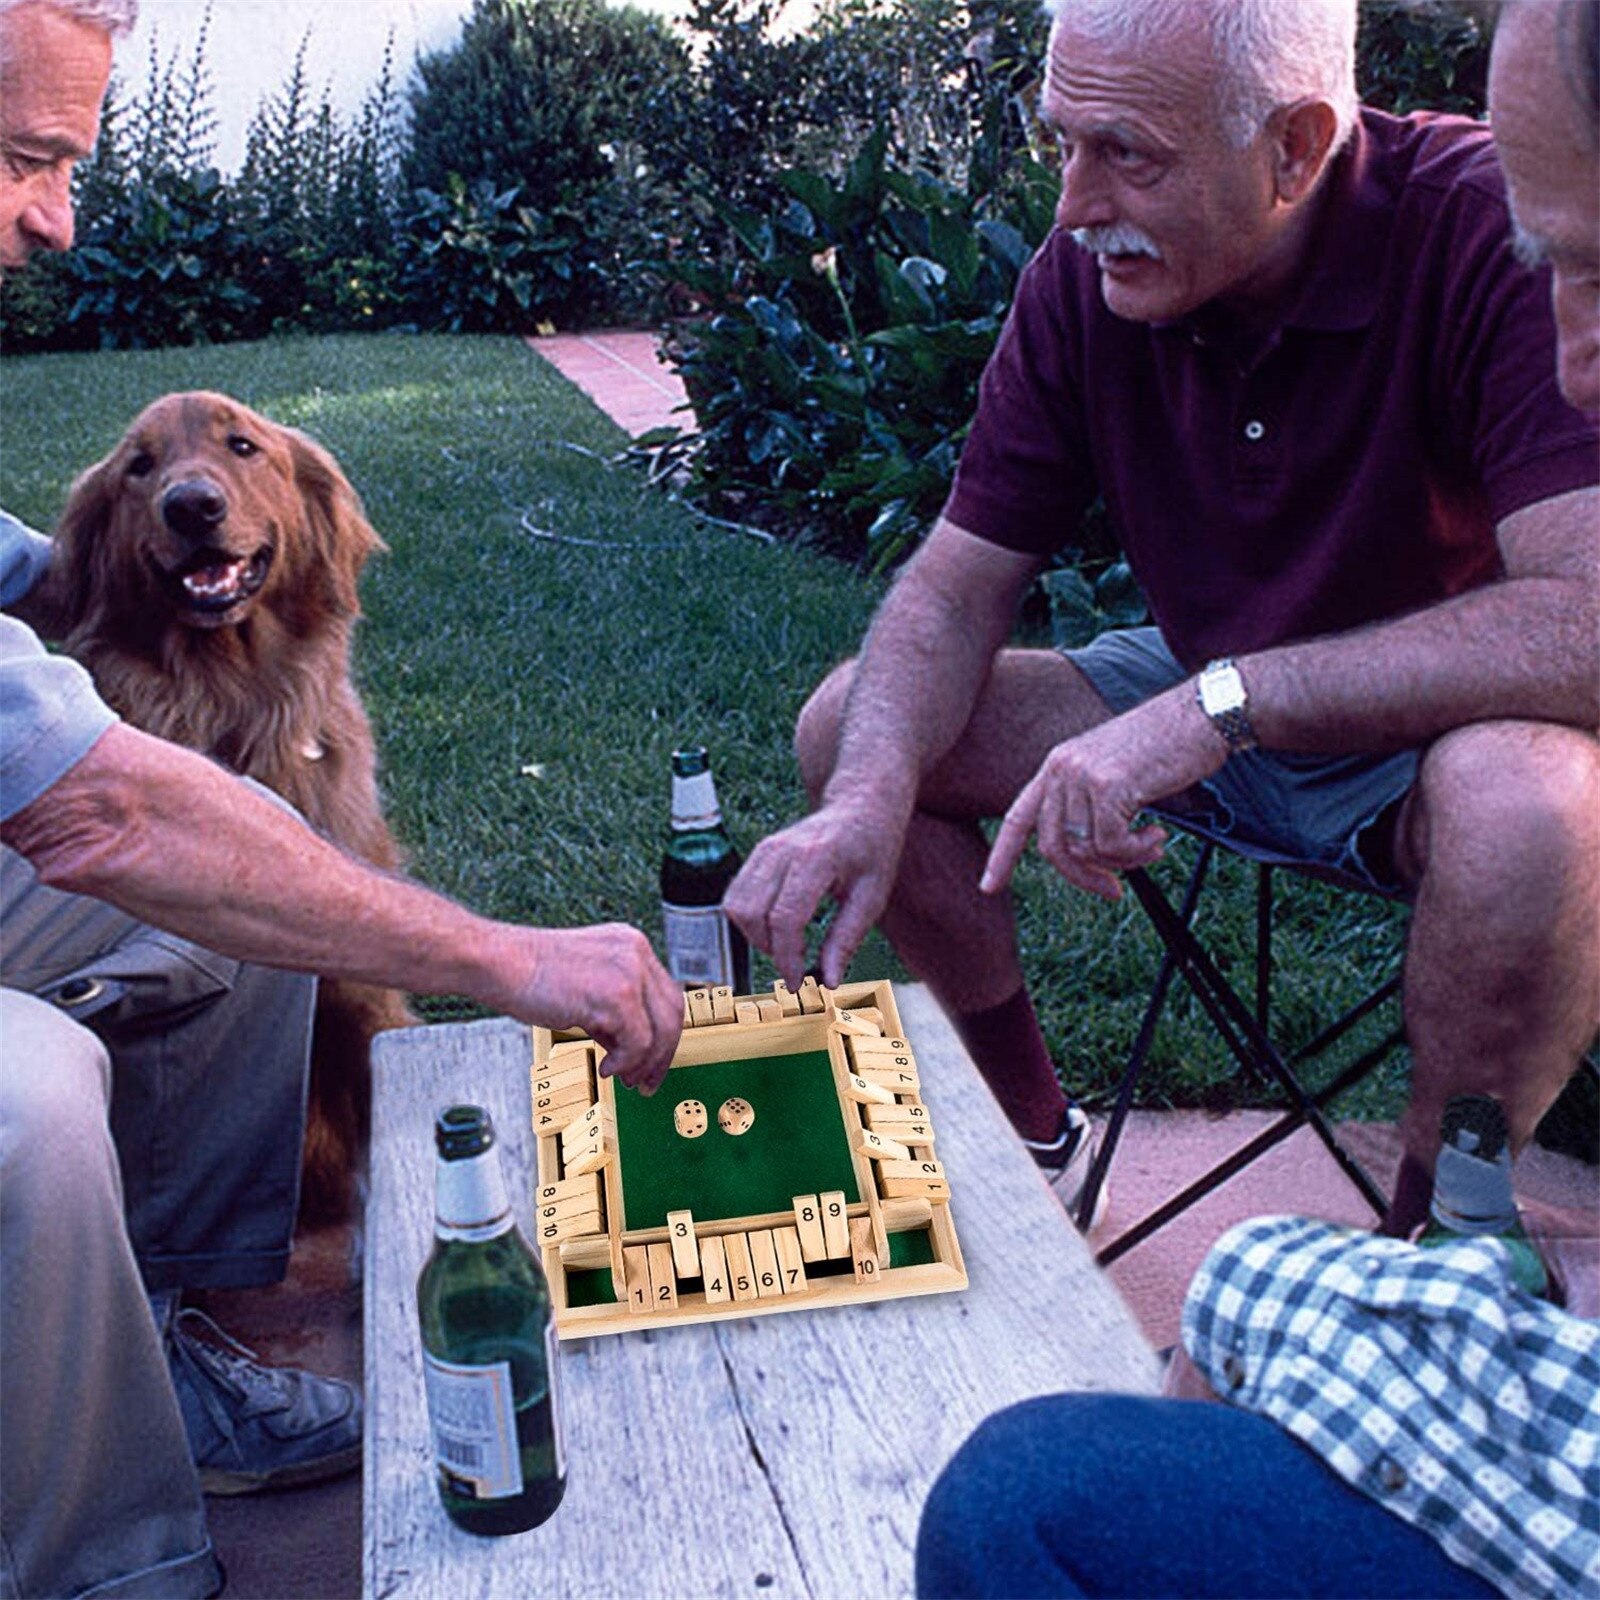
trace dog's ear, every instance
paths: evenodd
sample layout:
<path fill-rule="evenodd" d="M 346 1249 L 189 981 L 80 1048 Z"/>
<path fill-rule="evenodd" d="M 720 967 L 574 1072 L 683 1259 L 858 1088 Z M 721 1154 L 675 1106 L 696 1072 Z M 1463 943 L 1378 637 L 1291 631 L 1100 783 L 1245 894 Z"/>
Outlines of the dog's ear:
<path fill-rule="evenodd" d="M 369 557 L 388 548 L 367 520 L 358 495 L 330 453 L 304 433 L 285 428 L 297 486 L 304 509 L 312 568 L 305 576 L 313 582 L 318 574 L 329 587 L 329 599 L 337 612 L 347 615 L 359 614 L 358 579 Z"/>
<path fill-rule="evenodd" d="M 118 555 L 110 531 L 121 476 L 113 469 L 114 452 L 82 473 L 72 485 L 65 507 L 54 531 L 51 558 L 45 576 L 28 598 L 26 620 L 45 637 L 60 640 L 94 623 L 116 578 Z"/>

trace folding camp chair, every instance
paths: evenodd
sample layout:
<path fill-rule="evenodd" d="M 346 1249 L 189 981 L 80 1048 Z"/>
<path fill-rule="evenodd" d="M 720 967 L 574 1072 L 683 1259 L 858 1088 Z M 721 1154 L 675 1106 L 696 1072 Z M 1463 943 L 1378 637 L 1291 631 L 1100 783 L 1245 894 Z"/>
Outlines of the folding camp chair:
<path fill-rule="evenodd" d="M 1086 1229 L 1112 1161 L 1175 974 L 1182 974 L 1224 1044 L 1248 1076 L 1277 1089 L 1284 1114 L 1253 1139 L 1096 1252 L 1101 1265 L 1115 1260 L 1307 1123 L 1377 1215 L 1387 1210 L 1387 1196 L 1335 1133 L 1324 1113 L 1331 1102 L 1374 1072 L 1404 1038 L 1400 1023 L 1318 1090 L 1308 1090 L 1299 1073 L 1369 1015 L 1398 995 L 1399 972 L 1324 1028 L 1308 1043 L 1285 1055 L 1270 1039 L 1274 884 L 1278 868 L 1257 862 L 1254 1005 L 1245 1003 L 1192 932 L 1192 923 L 1217 845 L 1204 839 L 1177 909 L 1142 868 L 1124 874 L 1164 947 L 1163 959 L 1077 1210 L 1078 1227 Z"/>

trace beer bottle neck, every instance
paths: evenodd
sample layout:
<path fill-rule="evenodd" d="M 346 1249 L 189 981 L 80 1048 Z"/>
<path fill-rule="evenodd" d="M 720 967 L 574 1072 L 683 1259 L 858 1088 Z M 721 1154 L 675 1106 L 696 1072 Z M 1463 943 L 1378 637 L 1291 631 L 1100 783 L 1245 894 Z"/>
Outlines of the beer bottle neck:
<path fill-rule="evenodd" d="M 721 827 L 722 819 L 712 775 L 709 770 L 686 777 L 674 775 L 672 781 L 671 825 L 674 832 L 699 831 Z"/>
<path fill-rule="evenodd" d="M 479 1242 L 497 1237 L 515 1226 L 497 1150 L 492 1146 L 478 1154 L 460 1159 L 439 1159 L 436 1171 L 436 1207 L 435 1234 L 438 1239 L 465 1242 Z"/>

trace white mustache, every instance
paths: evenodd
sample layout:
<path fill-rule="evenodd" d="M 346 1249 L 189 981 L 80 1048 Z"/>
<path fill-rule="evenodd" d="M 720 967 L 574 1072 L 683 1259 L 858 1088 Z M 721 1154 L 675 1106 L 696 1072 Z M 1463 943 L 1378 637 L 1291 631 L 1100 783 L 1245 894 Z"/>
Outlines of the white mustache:
<path fill-rule="evenodd" d="M 1076 228 L 1069 231 L 1073 242 L 1086 251 L 1099 255 L 1145 255 L 1158 262 L 1163 258 L 1159 248 L 1142 230 L 1131 224 L 1119 223 L 1109 226 Z"/>

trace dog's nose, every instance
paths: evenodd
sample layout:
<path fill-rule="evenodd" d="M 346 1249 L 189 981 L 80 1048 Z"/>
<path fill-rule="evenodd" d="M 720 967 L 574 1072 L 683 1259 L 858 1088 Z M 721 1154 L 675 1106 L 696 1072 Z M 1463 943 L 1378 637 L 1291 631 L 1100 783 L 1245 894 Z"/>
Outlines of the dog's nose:
<path fill-rule="evenodd" d="M 227 502 L 220 489 L 205 479 L 183 481 L 167 490 L 161 501 L 162 517 L 170 529 L 181 537 L 197 542 L 207 541 L 227 515 Z"/>

